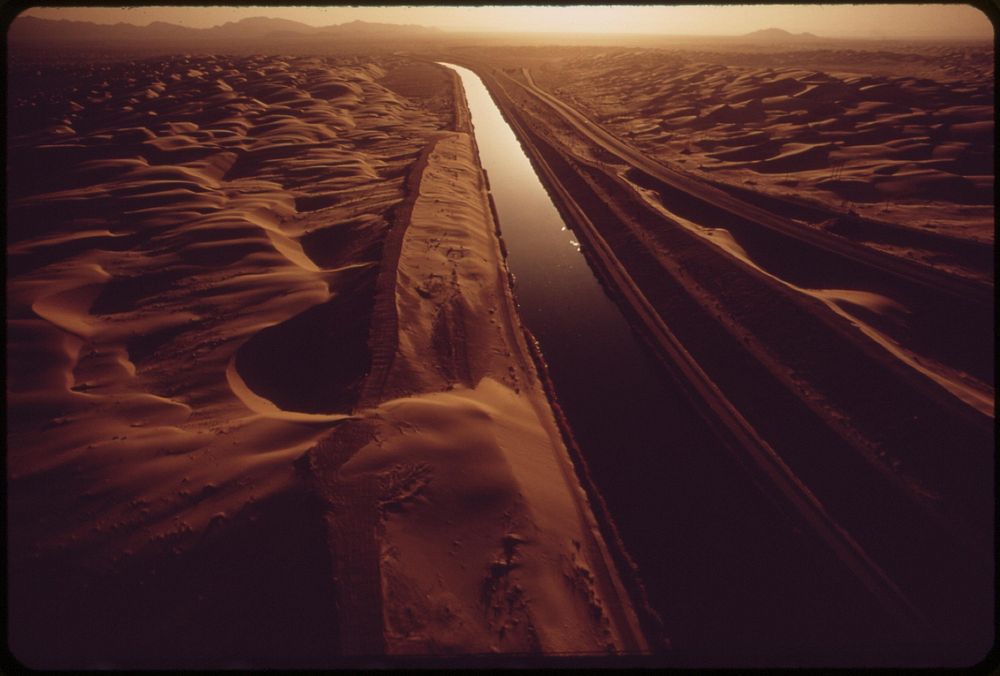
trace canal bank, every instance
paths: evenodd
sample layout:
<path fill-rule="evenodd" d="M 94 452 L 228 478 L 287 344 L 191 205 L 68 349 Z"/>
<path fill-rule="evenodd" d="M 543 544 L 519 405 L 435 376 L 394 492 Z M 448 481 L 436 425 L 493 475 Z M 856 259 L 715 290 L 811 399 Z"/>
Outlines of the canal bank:
<path fill-rule="evenodd" d="M 484 168 L 489 173 L 522 319 L 540 342 L 560 403 L 581 446 L 594 479 L 615 518 L 629 551 L 637 560 L 652 603 L 664 617 L 675 648 L 671 655 L 680 664 L 826 664 L 864 664 L 879 659 L 892 663 L 908 652 L 892 621 L 864 587 L 808 535 L 804 536 L 768 495 L 760 491 L 693 404 L 642 345 L 581 256 L 576 236 L 566 227 L 517 140 L 476 74 L 456 67 L 463 80 Z"/>
<path fill-rule="evenodd" d="M 482 171 L 471 134 L 462 127 L 434 133 L 407 178 L 407 194 L 380 260 L 375 313 L 368 338 L 374 353 L 359 406 L 310 455 L 309 470 L 326 504 L 344 654 L 354 655 L 643 655 L 649 648 L 568 453 L 521 328 Z"/>

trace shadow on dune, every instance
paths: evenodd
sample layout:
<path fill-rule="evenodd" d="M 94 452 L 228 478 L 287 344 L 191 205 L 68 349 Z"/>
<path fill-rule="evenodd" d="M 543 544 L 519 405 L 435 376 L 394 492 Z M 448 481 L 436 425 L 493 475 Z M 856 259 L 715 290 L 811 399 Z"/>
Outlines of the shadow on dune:
<path fill-rule="evenodd" d="M 301 237 L 300 242 L 306 254 L 320 267 L 326 269 L 336 268 L 357 261 L 378 261 L 381 257 L 382 241 L 385 236 L 388 225 L 383 217 L 368 214 L 363 216 L 317 229 Z"/>
<path fill-rule="evenodd" d="M 240 347 L 236 354 L 235 366 L 248 387 L 283 410 L 311 413 L 329 413 L 350 411 L 357 401 L 361 385 L 369 367 L 368 332 L 374 300 L 375 274 L 370 268 L 351 274 L 350 281 L 327 301 L 311 308 L 282 323 L 261 330 Z"/>
<path fill-rule="evenodd" d="M 287 493 L 261 502 L 236 515 L 225 528 L 209 529 L 190 550 L 181 551 L 165 540 L 161 551 L 124 560 L 113 570 L 95 574 L 65 560 L 10 566 L 10 647 L 15 657 L 30 667 L 49 669 L 111 668 L 303 668 L 327 666 L 336 659 L 339 647 L 329 554 L 320 508 L 307 493 Z"/>

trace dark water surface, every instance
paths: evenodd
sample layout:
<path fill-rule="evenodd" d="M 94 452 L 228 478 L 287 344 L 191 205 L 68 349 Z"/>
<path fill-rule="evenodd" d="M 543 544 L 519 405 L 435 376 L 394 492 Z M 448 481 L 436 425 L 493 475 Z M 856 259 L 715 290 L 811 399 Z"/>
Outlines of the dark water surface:
<path fill-rule="evenodd" d="M 522 319 L 538 340 L 563 409 L 629 551 L 638 564 L 651 603 L 663 619 L 673 646 L 668 658 L 680 664 L 787 665 L 875 663 L 895 652 L 880 629 L 884 618 L 864 592 L 830 560 L 831 555 L 806 544 L 740 468 L 678 386 L 650 354 L 596 278 L 513 133 L 478 76 L 468 69 L 443 63 L 458 72 L 464 85 L 481 159 L 489 177 Z"/>

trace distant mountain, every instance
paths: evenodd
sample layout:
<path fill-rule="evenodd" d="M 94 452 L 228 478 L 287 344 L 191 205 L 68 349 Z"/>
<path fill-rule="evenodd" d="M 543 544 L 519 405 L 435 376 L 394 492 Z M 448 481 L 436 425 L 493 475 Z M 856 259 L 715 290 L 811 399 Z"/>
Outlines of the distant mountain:
<path fill-rule="evenodd" d="M 317 29 L 319 33 L 325 35 L 354 36 L 405 36 L 409 37 L 418 36 L 433 37 L 442 33 L 441 29 L 416 25 L 409 25 L 378 23 L 360 21 L 356 20 L 348 23 L 328 26 Z"/>
<path fill-rule="evenodd" d="M 337 37 L 340 41 L 363 40 L 428 38 L 442 34 L 440 29 L 411 25 L 382 24 L 358 21 L 337 25 L 317 27 L 291 20 L 262 17 L 253 17 L 204 29 L 191 28 L 163 22 L 154 22 L 146 26 L 123 23 L 108 25 L 82 21 L 52 20 L 28 16 L 15 18 L 8 31 L 8 38 L 10 42 L 63 43 L 105 43 L 173 40 L 181 42 L 195 42 L 201 44 L 215 40 L 234 41 L 321 37 Z"/>
<path fill-rule="evenodd" d="M 144 28 L 136 26 L 133 26 L 137 33 L 145 31 L 145 35 L 168 38 L 173 38 L 196 35 L 197 31 L 194 29 L 178 25 L 159 21 L 151 23 Z M 130 26 L 130 24 L 118 24 L 118 26 Z M 84 22 L 72 22 L 80 24 Z"/>
<path fill-rule="evenodd" d="M 11 24 L 8 31 L 8 39 L 12 41 L 24 40 L 54 42 L 71 41 L 93 41 L 132 40 L 191 37 L 197 34 L 197 30 L 158 21 L 145 27 L 122 23 L 111 25 L 96 24 L 91 22 L 43 19 L 29 16 L 16 18 Z"/>
<path fill-rule="evenodd" d="M 741 40 L 757 42 L 788 42 L 792 41 L 796 42 L 818 40 L 818 36 L 808 32 L 804 32 L 796 34 L 790 32 L 779 28 L 767 28 L 739 36 Z"/>
<path fill-rule="evenodd" d="M 259 38 L 266 37 L 272 34 L 288 34 L 313 35 L 320 29 L 297 21 L 264 17 L 251 17 L 235 22 L 228 22 L 219 26 L 201 30 L 202 37 L 213 38 Z"/>

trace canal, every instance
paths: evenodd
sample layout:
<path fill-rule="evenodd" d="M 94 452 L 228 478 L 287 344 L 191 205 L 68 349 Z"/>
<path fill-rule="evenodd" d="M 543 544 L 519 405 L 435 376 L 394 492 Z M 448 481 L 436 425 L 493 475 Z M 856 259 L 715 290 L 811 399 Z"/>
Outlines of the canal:
<path fill-rule="evenodd" d="M 867 664 L 887 648 L 882 615 L 868 595 L 823 552 L 806 541 L 749 478 L 682 391 L 634 333 L 620 310 L 603 289 L 516 138 L 480 78 L 469 69 L 442 63 L 458 72 L 464 87 L 482 163 L 487 172 L 515 285 L 515 294 L 522 320 L 538 340 L 555 386 L 557 397 L 631 556 L 636 560 L 652 607 L 661 615 L 673 648 L 668 655 L 679 665 Z"/>

